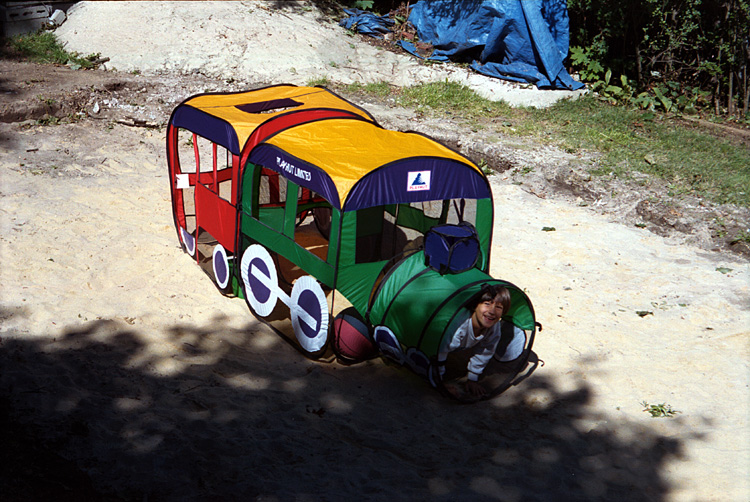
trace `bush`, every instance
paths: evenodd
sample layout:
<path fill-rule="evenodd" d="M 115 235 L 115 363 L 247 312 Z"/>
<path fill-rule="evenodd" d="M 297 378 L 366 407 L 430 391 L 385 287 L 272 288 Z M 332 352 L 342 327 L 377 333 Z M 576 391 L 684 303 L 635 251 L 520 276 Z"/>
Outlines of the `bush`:
<path fill-rule="evenodd" d="M 681 103 L 687 109 L 709 99 L 704 107 L 712 106 L 713 113 L 747 117 L 750 94 L 748 84 L 748 28 L 750 24 L 750 0 L 723 0 L 712 2 L 699 0 L 569 0 L 571 51 L 570 63 L 585 82 L 603 82 L 604 70 L 608 69 L 615 75 L 627 76 L 640 91 L 647 91 L 655 100 L 657 105 L 666 108 L 679 103 L 669 103 L 672 94 L 690 94 L 691 103 Z"/>

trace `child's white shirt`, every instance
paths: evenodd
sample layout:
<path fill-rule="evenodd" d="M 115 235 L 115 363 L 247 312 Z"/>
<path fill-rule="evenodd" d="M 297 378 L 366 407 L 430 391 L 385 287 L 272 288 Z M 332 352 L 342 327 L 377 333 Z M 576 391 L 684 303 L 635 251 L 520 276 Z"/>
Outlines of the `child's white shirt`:
<path fill-rule="evenodd" d="M 472 325 L 472 318 L 470 315 L 456 330 L 448 345 L 443 348 L 438 357 L 438 362 L 443 363 L 446 359 L 448 353 L 457 350 L 467 349 L 472 347 L 479 346 L 474 355 L 470 358 L 468 366 L 468 379 L 476 382 L 493 356 L 501 336 L 501 323 L 498 322 L 480 336 L 475 335 Z"/>

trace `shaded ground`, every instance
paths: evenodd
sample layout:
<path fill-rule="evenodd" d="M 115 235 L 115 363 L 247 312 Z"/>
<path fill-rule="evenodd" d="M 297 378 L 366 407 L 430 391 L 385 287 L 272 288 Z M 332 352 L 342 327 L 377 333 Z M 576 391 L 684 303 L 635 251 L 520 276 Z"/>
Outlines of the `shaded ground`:
<path fill-rule="evenodd" d="M 561 389 L 547 376 L 538 376 L 526 383 L 524 392 L 507 395 L 498 406 L 477 408 L 450 403 L 432 393 L 427 393 L 409 370 L 367 364 L 349 368 L 318 367 L 300 358 L 289 359 L 288 350 L 273 350 L 251 364 L 274 384 L 265 391 L 226 385 L 246 375 L 248 364 L 242 358 L 254 350 L 248 330 L 235 331 L 219 321 L 195 334 L 178 325 L 172 326 L 175 341 L 200 333 L 202 341 L 180 357 L 194 361 L 213 353 L 212 344 L 221 338 L 232 347 L 211 364 L 193 364 L 178 378 L 158 378 L 128 367 L 127 361 L 142 349 L 137 328 L 113 321 L 100 321 L 68 334 L 59 341 L 70 348 L 51 353 L 33 342 L 15 340 L 4 343 L 0 350 L 12 374 L 27 374 L 35 369 L 73 379 L 77 387 L 37 387 L 38 383 L 21 383 L 16 392 L 36 394 L 26 403 L 40 403 L 34 418 L 56 430 L 4 421 L 2 435 L 6 465 L 0 478 L 0 497 L 3 501 L 232 500 L 351 500 L 355 493 L 367 493 L 372 499 L 421 500 L 429 490 L 432 500 L 557 500 L 564 501 L 601 500 L 664 501 L 670 486 L 661 473 L 667 461 L 682 458 L 684 437 L 670 438 L 623 417 L 612 423 L 589 409 L 592 390 L 583 380 L 574 391 Z M 77 461 L 102 477 L 102 471 L 139 481 L 115 491 L 105 487 L 94 489 L 88 476 L 57 455 L 56 450 L 73 444 L 89 453 Z M 260 399 L 261 393 L 288 387 L 295 382 L 305 388 L 292 405 L 284 400 Z M 375 400 L 381 404 L 380 413 L 355 422 L 344 404 L 363 405 Z M 83 391 L 92 408 L 79 407 L 66 414 L 59 411 L 76 391 Z M 159 421 L 156 403 L 169 403 L 175 423 L 170 426 Z M 486 423 L 479 437 L 473 428 L 455 429 L 453 424 L 471 418 Z M 501 487 L 489 473 L 494 469 L 513 473 Z M 392 435 L 412 439 L 395 447 L 383 438 Z M 469 467 L 477 472 L 470 484 L 457 473 Z M 283 438 L 273 437 L 277 421 L 288 426 Z M 187 473 L 196 480 L 189 487 L 176 481 Z M 106 433 L 107 452 L 95 449 Z M 410 402 L 419 402 L 422 413 L 414 415 Z M 332 388 L 347 401 L 331 400 Z M 377 380 L 386 391 L 366 386 Z M 113 336 L 107 343 L 100 338 L 107 331 Z M 103 431 L 102 422 L 115 429 Z M 493 459 L 489 466 L 479 459 Z M 405 467 L 394 472 L 393 464 Z M 284 377 L 275 370 L 284 367 Z"/>
<path fill-rule="evenodd" d="M 70 461 L 60 456 L 52 444 L 48 444 L 42 439 L 43 435 L 37 426 L 20 422 L 12 416 L 7 402 L 4 397 L 0 402 L 0 442 L 3 446 L 0 450 L 0 461 L 4 466 L 0 475 L 0 497 L 4 502 L 47 501 L 54 500 L 64 502 L 90 501 L 95 502 L 118 501 L 119 497 L 104 495 L 93 487 L 90 477 Z M 79 436 L 86 433 L 86 424 L 78 424 L 76 431 Z"/>

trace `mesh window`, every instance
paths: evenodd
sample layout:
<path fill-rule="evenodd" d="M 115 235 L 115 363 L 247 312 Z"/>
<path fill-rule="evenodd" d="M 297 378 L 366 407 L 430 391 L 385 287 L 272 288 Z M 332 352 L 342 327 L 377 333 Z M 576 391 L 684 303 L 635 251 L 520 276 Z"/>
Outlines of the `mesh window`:
<path fill-rule="evenodd" d="M 455 224 L 466 222 L 476 226 L 477 204 L 476 199 L 453 199 L 448 201 L 446 214 L 444 223 Z"/>
<path fill-rule="evenodd" d="M 297 214 L 298 220 L 294 235 L 294 242 L 322 260 L 326 261 L 328 252 L 331 212 L 329 203 L 316 193 L 304 187 L 299 187 L 298 194 Z"/>
<path fill-rule="evenodd" d="M 200 175 L 199 176 L 199 182 L 209 188 L 213 188 L 213 163 L 214 159 L 213 150 L 213 142 L 200 136 L 194 135 L 193 140 L 197 146 L 198 156 L 197 161 Z"/>
<path fill-rule="evenodd" d="M 196 163 L 193 138 L 193 133 L 185 129 L 178 129 L 177 147 L 177 164 L 175 185 L 181 191 L 183 210 L 185 215 L 186 231 L 191 234 L 196 231 L 196 216 L 194 194 L 194 183 L 190 183 L 190 175 L 196 173 Z"/>
<path fill-rule="evenodd" d="M 282 233 L 283 228 L 285 205 L 287 197 L 287 179 L 270 169 L 262 168 L 260 173 L 259 182 L 258 202 L 259 204 L 258 219 L 265 224 Z"/>
<path fill-rule="evenodd" d="M 409 254 L 421 248 L 424 235 L 430 228 L 438 224 L 449 223 L 455 224 L 466 221 L 476 226 L 476 199 L 455 199 L 442 201 L 429 201 L 407 204 L 397 204 L 368 208 L 357 211 L 357 227 L 355 263 L 365 263 L 388 260 L 395 257 Z"/>
<path fill-rule="evenodd" d="M 193 133 L 185 129 L 180 128 L 178 131 L 178 156 L 180 171 L 182 173 L 196 173 L 196 162 L 194 148 Z"/>
<path fill-rule="evenodd" d="M 229 202 L 232 202 L 232 155 L 230 151 L 221 146 L 217 146 L 217 167 L 219 179 L 218 180 L 218 193 L 219 197 Z"/>

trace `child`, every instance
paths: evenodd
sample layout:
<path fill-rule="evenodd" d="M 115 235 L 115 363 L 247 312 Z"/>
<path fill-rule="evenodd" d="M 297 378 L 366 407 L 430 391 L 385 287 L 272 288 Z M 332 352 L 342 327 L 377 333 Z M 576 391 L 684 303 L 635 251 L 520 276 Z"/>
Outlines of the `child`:
<path fill-rule="evenodd" d="M 445 363 L 448 353 L 457 350 L 473 348 L 474 354 L 470 359 L 468 365 L 468 378 L 466 384 L 466 392 L 475 397 L 482 397 L 488 392 L 478 381 L 479 377 L 493 356 L 501 336 L 500 321 L 503 314 L 508 312 L 510 308 L 510 293 L 507 288 L 499 285 L 485 285 L 479 294 L 472 299 L 466 306 L 471 314 L 469 318 L 458 327 L 452 337 L 439 353 L 438 358 L 441 378 L 445 371 Z"/>

